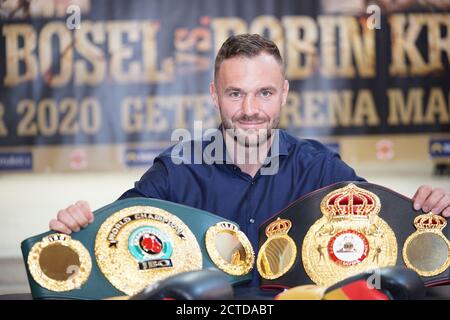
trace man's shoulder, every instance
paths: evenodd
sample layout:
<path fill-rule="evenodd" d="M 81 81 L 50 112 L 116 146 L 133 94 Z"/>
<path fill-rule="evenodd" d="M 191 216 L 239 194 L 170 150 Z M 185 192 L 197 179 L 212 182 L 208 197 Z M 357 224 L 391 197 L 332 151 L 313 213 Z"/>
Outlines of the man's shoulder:
<path fill-rule="evenodd" d="M 301 139 L 290 135 L 286 135 L 286 140 L 290 145 L 289 157 L 291 158 L 291 163 L 292 163 L 300 167 L 303 173 L 308 172 L 307 170 L 314 167 L 319 170 L 311 171 L 316 177 L 322 177 L 316 181 L 321 182 L 314 188 L 317 189 L 329 185 L 336 182 L 345 181 L 366 181 L 357 175 L 354 170 L 343 161 L 337 151 L 318 141 L 313 139 Z"/>

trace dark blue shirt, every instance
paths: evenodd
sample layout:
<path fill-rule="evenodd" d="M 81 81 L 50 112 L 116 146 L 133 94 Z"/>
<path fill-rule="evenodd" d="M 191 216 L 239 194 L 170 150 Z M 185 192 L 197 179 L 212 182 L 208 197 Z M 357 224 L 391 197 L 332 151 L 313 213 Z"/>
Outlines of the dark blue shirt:
<path fill-rule="evenodd" d="M 312 140 L 298 139 L 290 135 L 285 130 L 278 130 L 276 137 L 279 141 L 278 148 L 272 147 L 264 165 L 257 174 L 253 177 L 243 172 L 228 159 L 226 150 L 223 156 L 214 157 L 224 161 L 216 161 L 211 164 L 190 164 L 185 162 L 194 162 L 192 156 L 186 156 L 183 152 L 179 156 L 173 156 L 174 146 L 162 152 L 155 160 L 151 168 L 135 183 L 135 187 L 125 192 L 119 199 L 134 197 L 145 197 L 162 199 L 205 210 L 236 222 L 252 243 L 256 253 L 258 249 L 258 226 L 270 217 L 300 197 L 312 191 L 340 181 L 365 181 L 356 175 L 355 171 L 341 160 L 338 154 L 317 141 Z M 194 141 L 188 142 L 193 150 L 200 152 L 203 162 L 210 160 L 203 152 L 215 139 L 209 141 L 203 141 L 198 144 Z M 273 163 L 278 163 L 278 171 L 274 174 L 261 174 L 266 168 L 277 168 Z M 174 160 L 179 160 L 184 159 L 185 164 L 176 164 Z M 225 145 L 222 137 L 221 144 Z M 217 155 L 214 151 L 212 155 Z"/>

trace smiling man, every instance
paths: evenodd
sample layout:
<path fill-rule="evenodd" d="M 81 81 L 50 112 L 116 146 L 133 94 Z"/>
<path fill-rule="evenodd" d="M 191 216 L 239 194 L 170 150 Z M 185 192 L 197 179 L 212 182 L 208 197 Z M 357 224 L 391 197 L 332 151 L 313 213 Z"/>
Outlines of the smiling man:
<path fill-rule="evenodd" d="M 199 164 L 188 161 L 174 161 L 173 146 L 163 152 L 154 160 L 153 165 L 132 188 L 124 193 L 120 198 L 139 197 L 157 198 L 199 208 L 237 222 L 257 251 L 258 245 L 258 225 L 303 195 L 336 182 L 347 181 L 365 181 L 340 159 L 339 155 L 315 140 L 298 139 L 277 128 L 282 107 L 285 103 L 289 88 L 279 50 L 273 42 L 255 34 L 245 34 L 230 37 L 225 42 L 216 56 L 214 82 L 210 84 L 211 97 L 221 116 L 222 122 L 214 141 L 206 139 L 200 143 L 202 157 L 213 142 L 220 142 L 226 151 L 220 158 L 215 154 L 215 161 L 203 161 Z M 50 222 L 51 229 L 65 233 L 76 232 L 93 221 L 94 217 L 87 201 L 80 201 L 58 212 L 57 218 Z M 419 187 L 413 199 L 415 208 L 450 217 L 450 192 L 424 185 Z M 261 153 L 262 149 L 264 154 L 261 161 L 252 161 L 254 153 Z M 189 160 L 192 155 L 182 154 L 182 158 Z M 264 170 L 274 166 L 276 170 Z"/>
<path fill-rule="evenodd" d="M 225 136 L 233 139 L 225 139 L 228 153 L 233 159 L 233 163 L 237 163 L 242 171 L 254 177 L 260 168 L 262 163 L 248 161 L 252 154 L 258 154 L 265 151 L 266 155 L 273 142 L 272 136 L 279 123 L 281 106 L 285 104 L 289 88 L 289 84 L 284 75 L 283 63 L 277 47 L 257 35 L 245 37 L 231 37 L 223 45 L 216 58 L 214 82 L 210 84 L 210 93 L 215 105 L 220 113 Z"/>

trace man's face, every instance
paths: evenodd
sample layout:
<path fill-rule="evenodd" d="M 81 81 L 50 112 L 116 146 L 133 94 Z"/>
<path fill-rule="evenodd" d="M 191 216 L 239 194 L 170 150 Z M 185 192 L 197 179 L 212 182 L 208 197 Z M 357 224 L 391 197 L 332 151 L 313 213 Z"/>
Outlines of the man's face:
<path fill-rule="evenodd" d="M 282 67 L 274 57 L 264 52 L 254 57 L 234 57 L 223 61 L 219 68 L 215 83 L 211 83 L 210 92 L 215 105 L 219 109 L 224 129 L 232 129 L 226 132 L 231 133 L 241 145 L 250 146 L 261 144 L 270 137 L 271 129 L 277 128 L 280 116 L 281 106 L 285 104 L 289 86 L 288 81 L 284 79 Z"/>

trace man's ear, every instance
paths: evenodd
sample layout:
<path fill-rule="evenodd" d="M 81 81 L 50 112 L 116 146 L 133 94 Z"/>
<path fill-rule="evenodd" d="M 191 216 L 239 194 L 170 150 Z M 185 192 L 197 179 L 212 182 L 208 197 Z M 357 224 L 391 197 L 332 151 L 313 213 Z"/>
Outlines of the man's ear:
<path fill-rule="evenodd" d="M 218 96 L 216 87 L 214 81 L 210 83 L 209 87 L 210 95 L 216 108 L 219 108 Z"/>
<path fill-rule="evenodd" d="M 289 84 L 288 80 L 284 80 L 283 88 L 282 99 L 282 104 L 280 105 L 284 106 L 286 103 L 287 98 L 289 90 Z"/>

